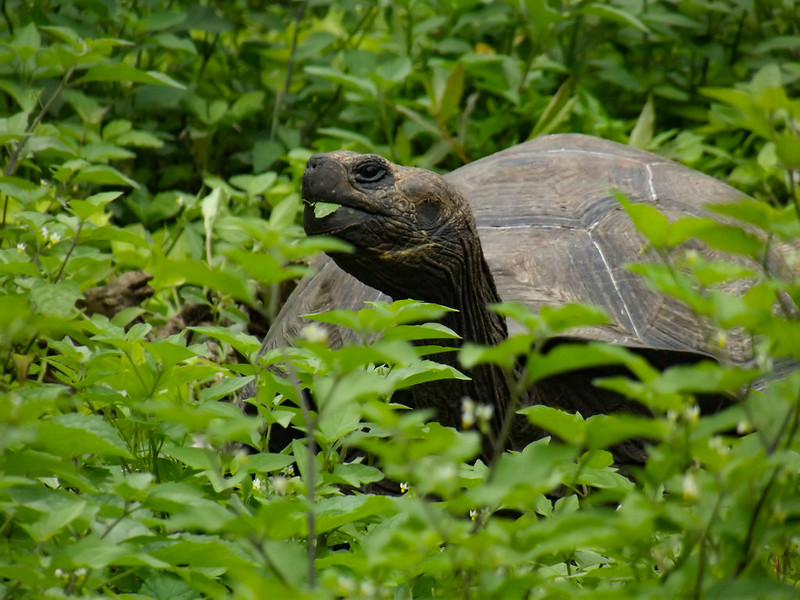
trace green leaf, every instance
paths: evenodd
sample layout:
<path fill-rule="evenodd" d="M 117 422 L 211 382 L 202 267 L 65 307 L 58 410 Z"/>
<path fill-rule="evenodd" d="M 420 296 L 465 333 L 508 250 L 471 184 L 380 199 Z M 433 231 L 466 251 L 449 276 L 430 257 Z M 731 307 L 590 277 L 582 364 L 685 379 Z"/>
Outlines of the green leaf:
<path fill-rule="evenodd" d="M 259 473 L 268 473 L 278 471 L 294 463 L 294 459 L 291 455 L 266 453 L 259 453 L 248 456 L 245 465 L 248 472 Z"/>
<path fill-rule="evenodd" d="M 573 95 L 573 82 L 572 78 L 567 78 L 561 85 L 541 114 L 529 136 L 528 139 L 532 139 L 541 135 L 545 135 L 554 132 L 558 126 L 568 118 L 574 105 L 578 99 L 577 95 Z"/>
<path fill-rule="evenodd" d="M 655 123 L 655 109 L 652 95 L 649 95 L 645 104 L 630 135 L 629 142 L 630 146 L 646 149 L 653 138 Z"/>
<path fill-rule="evenodd" d="M 318 201 L 314 203 L 314 214 L 317 219 L 321 219 L 333 213 L 343 206 L 340 204 Z"/>
<path fill-rule="evenodd" d="M 584 14 L 594 15 L 604 19 L 617 22 L 624 25 L 628 25 L 633 27 L 644 33 L 649 34 L 650 30 L 640 19 L 630 13 L 609 4 L 604 4 L 594 3 L 583 7 L 579 10 Z"/>
<path fill-rule="evenodd" d="M 102 213 L 105 209 L 106 205 L 122 195 L 122 192 L 104 192 L 90 196 L 84 200 L 73 199 L 69 205 L 70 211 L 81 220 L 85 220 L 93 215 Z"/>
<path fill-rule="evenodd" d="M 157 149 L 164 147 L 164 142 L 154 134 L 146 131 L 136 130 L 120 134 L 116 139 L 116 143 L 122 146 L 128 146 Z"/>
<path fill-rule="evenodd" d="M 550 7 L 547 0 L 524 0 L 524 5 L 529 14 L 528 23 L 534 28 L 537 38 L 541 38 L 547 29 L 556 23 L 565 19 L 565 16 Z"/>
<path fill-rule="evenodd" d="M 179 10 L 169 10 L 150 13 L 133 23 L 137 28 L 148 32 L 161 31 L 172 28 L 186 21 L 187 17 L 186 12 Z"/>
<path fill-rule="evenodd" d="M 114 167 L 107 165 L 87 165 L 82 167 L 73 177 L 73 181 L 77 183 L 84 182 L 105 185 L 123 185 L 138 188 L 139 186 L 137 182 L 123 174 Z"/>
<path fill-rule="evenodd" d="M 451 115 L 455 114 L 459 107 L 464 90 L 464 70 L 463 65 L 459 62 L 455 66 L 449 75 L 440 94 L 437 98 L 437 117 L 443 121 L 447 120 Z"/>
<path fill-rule="evenodd" d="M 654 248 L 659 249 L 667 247 L 669 238 L 670 225 L 666 217 L 655 208 L 645 204 L 633 203 L 629 201 L 621 194 L 614 194 L 630 217 L 638 231 L 642 233 L 648 241 Z"/>
<path fill-rule="evenodd" d="M 238 377 L 228 376 L 221 381 L 210 386 L 202 389 L 197 398 L 202 402 L 216 401 L 232 394 L 254 380 L 254 376 Z"/>
<path fill-rule="evenodd" d="M 87 501 L 76 499 L 65 504 L 46 513 L 36 521 L 25 527 L 32 537 L 39 543 L 46 541 L 68 526 L 83 513 L 87 506 Z"/>
<path fill-rule="evenodd" d="M 587 423 L 579 413 L 571 414 L 558 409 L 543 405 L 536 405 L 520 409 L 517 413 L 526 416 L 531 424 L 557 436 L 566 443 L 582 446 L 586 442 Z"/>
<path fill-rule="evenodd" d="M 31 277 L 35 277 L 39 275 L 39 269 L 31 262 L 25 261 L 23 262 L 13 262 L 2 264 L 0 264 L 0 275 L 19 275 Z"/>
<path fill-rule="evenodd" d="M 48 451 L 61 456 L 69 458 L 80 456 L 86 454 L 96 454 L 100 456 L 116 456 L 130 459 L 132 457 L 116 430 L 104 419 L 98 415 L 92 415 L 80 413 L 71 413 L 57 416 L 50 420 L 43 420 L 38 425 L 38 444 Z"/>
<path fill-rule="evenodd" d="M 261 110 L 266 96 L 265 92 L 261 90 L 252 90 L 240 95 L 233 104 L 230 110 L 230 117 L 236 120 L 240 120 Z"/>
<path fill-rule="evenodd" d="M 460 339 L 459 335 L 449 328 L 439 323 L 430 323 L 415 325 L 399 325 L 386 330 L 384 337 L 387 340 L 405 340 L 409 341 L 413 340 L 434 339 Z"/>
<path fill-rule="evenodd" d="M 191 284 L 209 288 L 251 304 L 255 302 L 255 291 L 252 283 L 229 267 L 226 269 L 209 267 L 202 261 L 186 259 L 184 260 L 168 260 L 154 269 L 154 278 L 151 283 L 156 288 Z"/>
<path fill-rule="evenodd" d="M 410 59 L 404 55 L 381 62 L 375 71 L 376 75 L 386 81 L 397 83 L 404 81 L 411 72 L 413 67 Z"/>
<path fill-rule="evenodd" d="M 21 60 L 25 61 L 32 57 L 41 47 L 41 38 L 35 24 L 31 23 L 17 30 L 9 45 L 13 48 Z"/>
<path fill-rule="evenodd" d="M 520 357 L 528 354 L 535 343 L 535 337 L 527 335 L 515 335 L 491 347 L 482 346 L 469 342 L 464 343 L 459 351 L 459 362 L 464 368 L 469 369 L 482 364 L 495 364 L 501 366 L 508 372 L 512 372 Z"/>
<path fill-rule="evenodd" d="M 774 139 L 775 147 L 778 157 L 784 169 L 789 170 L 795 170 L 800 169 L 800 136 L 787 131 L 777 134 Z"/>
<path fill-rule="evenodd" d="M 322 533 L 333 530 L 348 524 L 379 514 L 383 518 L 394 513 L 392 500 L 388 497 L 374 495 L 368 496 L 364 495 L 358 496 L 349 495 L 333 497 L 322 499 L 318 505 L 316 513 L 317 525 L 317 532 Z M 339 465 L 339 467 L 358 467 L 373 470 L 365 465 L 353 464 L 349 465 Z"/>
<path fill-rule="evenodd" d="M 246 192 L 251 196 L 262 195 L 271 188 L 277 179 L 277 173 L 271 171 L 255 175 L 250 175 L 244 174 L 240 175 L 236 175 L 230 178 L 230 183 L 234 186 Z"/>
<path fill-rule="evenodd" d="M 366 95 L 373 98 L 377 96 L 377 89 L 374 83 L 370 80 L 366 78 L 346 74 L 337 69 L 331 67 L 317 66 L 305 66 L 305 72 L 310 75 L 323 78 L 331 82 L 355 93 L 358 95 Z"/>
<path fill-rule="evenodd" d="M 166 574 L 156 574 L 147 578 L 140 589 L 140 593 L 154 600 L 196 600 L 197 594 L 188 584 L 174 576 Z"/>
<path fill-rule="evenodd" d="M 531 384 L 535 382 L 557 374 L 602 366 L 621 365 L 626 365 L 641 372 L 643 368 L 642 359 L 624 347 L 614 346 L 598 343 L 567 343 L 559 343 L 547 353 L 531 357 L 528 362 L 527 373 L 528 380 Z"/>
<path fill-rule="evenodd" d="M 256 337 L 240 332 L 236 332 L 227 327 L 209 326 L 188 327 L 189 330 L 204 334 L 208 336 L 228 344 L 245 357 L 251 357 L 260 349 L 261 343 Z"/>
<path fill-rule="evenodd" d="M 168 86 L 180 89 L 185 89 L 185 86 L 163 73 L 156 71 L 142 71 L 124 62 L 120 62 L 115 64 L 101 64 L 90 67 L 84 75 L 78 79 L 75 83 L 89 82 L 93 81 L 114 82 L 127 82 Z"/>
<path fill-rule="evenodd" d="M 636 438 L 642 438 L 650 440 L 661 440 L 667 433 L 667 426 L 663 421 L 625 414 L 616 414 L 612 415 L 595 415 L 586 420 L 586 445 L 590 450 L 609 448 L 624 441 Z"/>
<path fill-rule="evenodd" d="M 75 304 L 81 296 L 77 283 L 69 280 L 56 283 L 48 283 L 43 280 L 36 280 L 30 290 L 30 298 L 35 308 L 39 314 L 55 316 L 56 317 L 67 318 L 73 315 Z"/>

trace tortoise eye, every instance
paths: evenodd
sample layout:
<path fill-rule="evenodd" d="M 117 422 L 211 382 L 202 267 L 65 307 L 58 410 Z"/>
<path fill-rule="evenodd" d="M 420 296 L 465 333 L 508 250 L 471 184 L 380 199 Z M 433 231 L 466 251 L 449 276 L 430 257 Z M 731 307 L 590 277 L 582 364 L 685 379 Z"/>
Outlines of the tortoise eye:
<path fill-rule="evenodd" d="M 381 180 L 387 172 L 384 166 L 375 162 L 365 162 L 357 167 L 354 173 L 355 179 L 358 183 L 365 184 L 375 183 Z"/>

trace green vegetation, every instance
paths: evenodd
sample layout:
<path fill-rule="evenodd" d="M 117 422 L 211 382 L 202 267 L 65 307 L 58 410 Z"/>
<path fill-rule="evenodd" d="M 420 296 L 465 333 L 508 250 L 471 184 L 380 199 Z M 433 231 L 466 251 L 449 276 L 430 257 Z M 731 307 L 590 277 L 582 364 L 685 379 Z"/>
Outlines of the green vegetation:
<path fill-rule="evenodd" d="M 721 345 L 721 362 L 659 372 L 626 351 L 600 346 L 553 356 L 541 353 L 546 338 L 598 315 L 576 306 L 532 315 L 512 304 L 500 308 L 529 328 L 504 349 L 539 369 L 564 370 L 610 352 L 636 376 L 603 381 L 652 409 L 652 417 L 569 415 L 544 407 L 526 410 L 529 419 L 556 435 L 487 465 L 479 461 L 481 417 L 465 432 L 448 429 L 385 402 L 393 391 L 425 379 L 459 376 L 423 360 L 409 339 L 444 335 L 432 324 L 442 308 L 402 302 L 322 317 L 379 337 L 365 346 L 332 349 L 312 325 L 295 347 L 258 358 L 259 341 L 291 282 L 307 270 L 302 260 L 338 242 L 305 238 L 298 224 L 300 172 L 309 153 L 340 148 L 378 152 L 397 162 L 446 170 L 538 135 L 574 130 L 647 148 L 732 183 L 758 200 L 729 207 L 728 214 L 768 233 L 766 237 L 677 224 L 653 230 L 643 211 L 627 207 L 654 247 L 663 250 L 692 234 L 724 250 L 762 259 L 769 244 L 799 237 L 800 99 L 800 14 L 791 0 L 659 1 L 440 0 L 226 3 L 146 0 L 1 0 L 0 26 L 0 598 L 116 597 L 123 598 L 797 598 L 800 581 L 800 373 L 794 372 L 757 393 L 738 390 L 788 359 L 800 360 L 800 280 L 768 271 L 743 299 L 713 290 L 716 281 L 753 274 L 689 254 L 685 262 L 634 266 L 635 270 L 711 319 Z M 622 477 L 613 466 L 607 447 L 645 432 L 655 440 L 647 464 Z M 151 297 L 142 276 L 128 291 L 134 304 L 105 316 L 93 290 L 138 270 L 150 275 Z M 725 332 L 735 326 L 753 334 L 756 363 L 749 370 L 724 361 Z M 694 393 L 738 393 L 736 405 L 715 416 L 697 417 Z M 237 391 L 256 379 L 260 390 L 245 412 L 231 402 Z M 460 352 L 464 364 L 500 359 L 497 352 L 469 346 Z M 278 431 L 289 422 L 309 432 L 280 449 Z M 384 476 L 403 484 L 400 497 L 373 493 Z M 308 406 L 293 380 L 310 389 L 316 405 Z M 263 366 L 287 364 L 287 378 Z"/>

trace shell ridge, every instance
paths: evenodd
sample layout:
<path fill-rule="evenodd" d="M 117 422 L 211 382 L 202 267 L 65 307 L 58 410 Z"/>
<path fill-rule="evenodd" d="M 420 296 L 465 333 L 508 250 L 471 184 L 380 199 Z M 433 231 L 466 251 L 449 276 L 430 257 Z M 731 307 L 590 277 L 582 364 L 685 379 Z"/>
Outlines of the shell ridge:
<path fill-rule="evenodd" d="M 622 293 L 612 268 L 605 255 L 601 246 L 590 232 L 589 237 L 592 243 L 598 252 L 606 270 L 610 277 L 611 282 L 618 297 L 622 301 L 622 306 L 630 328 L 637 339 L 643 339 L 638 329 L 625 297 Z"/>

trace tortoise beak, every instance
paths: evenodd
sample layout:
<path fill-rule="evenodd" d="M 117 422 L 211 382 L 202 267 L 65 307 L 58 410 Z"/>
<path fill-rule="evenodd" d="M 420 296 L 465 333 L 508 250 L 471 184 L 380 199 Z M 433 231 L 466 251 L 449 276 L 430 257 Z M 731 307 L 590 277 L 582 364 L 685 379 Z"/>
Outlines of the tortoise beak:
<path fill-rule="evenodd" d="M 308 159 L 302 181 L 302 196 L 305 201 L 312 204 L 318 201 L 337 203 L 342 203 L 340 197 L 340 190 L 348 188 L 348 179 L 345 167 L 339 162 L 323 154 L 315 154 Z"/>

